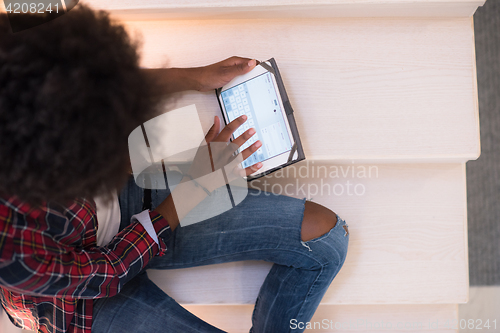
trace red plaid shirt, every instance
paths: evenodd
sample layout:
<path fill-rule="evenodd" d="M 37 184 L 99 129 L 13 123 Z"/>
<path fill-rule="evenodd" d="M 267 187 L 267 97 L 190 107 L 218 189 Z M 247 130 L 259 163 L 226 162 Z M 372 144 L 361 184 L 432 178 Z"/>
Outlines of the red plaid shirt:
<path fill-rule="evenodd" d="M 20 201 L 15 197 L 0 199 L 0 302 L 15 325 L 24 329 L 45 332 L 81 332 L 90 333 L 92 322 L 93 299 L 116 295 L 126 282 L 138 274 L 156 254 L 162 255 L 167 248 L 160 237 L 160 248 L 148 234 L 140 223 L 133 223 L 116 235 L 108 246 L 100 247 L 96 245 L 97 220 L 95 202 L 83 199 L 78 199 L 65 206 L 50 203 L 36 208 Z M 159 214 L 151 211 L 150 215 L 156 233 L 170 232 L 167 221 Z"/>

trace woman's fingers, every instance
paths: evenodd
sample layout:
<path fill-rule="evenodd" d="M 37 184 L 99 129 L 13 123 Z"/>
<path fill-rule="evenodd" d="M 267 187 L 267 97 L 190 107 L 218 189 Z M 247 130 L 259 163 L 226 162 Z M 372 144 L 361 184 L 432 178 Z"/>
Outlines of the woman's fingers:
<path fill-rule="evenodd" d="M 247 159 L 250 156 L 259 149 L 262 145 L 262 144 L 259 140 L 257 141 L 245 149 L 241 152 L 243 160 Z"/>
<path fill-rule="evenodd" d="M 248 176 L 254 173 L 260 169 L 264 165 L 260 162 L 257 163 L 251 166 L 246 168 L 245 171 L 247 176 Z"/>
<path fill-rule="evenodd" d="M 235 139 L 231 142 L 239 147 L 240 147 L 253 136 L 256 132 L 257 131 L 253 128 L 250 128 Z"/>
<path fill-rule="evenodd" d="M 239 165 L 234 168 L 233 168 L 231 176 L 229 176 L 229 182 L 230 182 L 237 178 L 242 177 L 248 176 L 256 172 L 263 167 L 263 163 L 259 162 L 253 165 L 248 167 L 244 169 L 242 169 L 240 165 Z"/>
<path fill-rule="evenodd" d="M 247 117 L 246 115 L 242 115 L 231 122 L 226 126 L 222 130 L 216 138 L 215 141 L 222 142 L 228 142 L 234 132 L 246 121 Z"/>
<path fill-rule="evenodd" d="M 211 141 L 220 142 L 228 142 L 233 134 L 240 126 L 244 124 L 247 118 L 244 114 L 234 120 L 224 127 L 220 133 Z M 240 147 L 252 137 L 256 132 L 254 128 L 250 128 L 241 135 L 232 141 L 232 143 L 223 151 L 215 155 L 219 155 L 226 156 L 224 155 L 232 156 L 233 153 L 236 147 Z M 262 145 L 261 141 L 258 140 L 241 152 L 243 161 L 246 159 L 258 150 Z M 259 162 L 249 167 L 245 168 L 245 172 L 247 176 L 259 170 L 264 165 L 260 162 Z M 216 124 L 214 124 L 207 134 L 207 138 L 213 136 Z M 213 121 L 217 123 L 219 121 Z"/>
<path fill-rule="evenodd" d="M 220 129 L 220 121 L 218 117 L 216 115 L 214 118 L 214 123 L 207 133 L 205 137 L 205 139 L 207 143 L 211 142 L 216 138 L 219 133 Z"/>

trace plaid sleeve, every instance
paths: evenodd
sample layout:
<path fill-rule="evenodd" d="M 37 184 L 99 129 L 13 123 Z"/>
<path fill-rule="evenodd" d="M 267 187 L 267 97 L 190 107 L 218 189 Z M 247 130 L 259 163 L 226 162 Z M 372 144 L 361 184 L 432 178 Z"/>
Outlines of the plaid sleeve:
<path fill-rule="evenodd" d="M 140 272 L 155 255 L 162 254 L 166 249 L 164 241 L 160 238 L 160 245 L 156 244 L 140 223 L 133 223 L 116 235 L 108 246 L 84 248 L 78 245 L 78 241 L 71 245 L 71 241 L 76 238 L 77 231 L 65 233 L 63 228 L 71 229 L 71 224 L 61 216 L 48 214 L 42 220 L 60 219 L 60 221 L 50 221 L 48 228 L 38 219 L 34 221 L 29 220 L 5 206 L 0 205 L 0 284 L 12 291 L 24 294 L 51 296 L 66 298 L 95 298 L 112 296 L 118 293 L 123 285 Z M 158 232 L 168 229 L 168 222 L 159 214 L 153 212 L 151 216 L 154 228 Z M 60 226 L 61 230 L 55 233 L 61 237 L 54 237 L 54 226 Z"/>

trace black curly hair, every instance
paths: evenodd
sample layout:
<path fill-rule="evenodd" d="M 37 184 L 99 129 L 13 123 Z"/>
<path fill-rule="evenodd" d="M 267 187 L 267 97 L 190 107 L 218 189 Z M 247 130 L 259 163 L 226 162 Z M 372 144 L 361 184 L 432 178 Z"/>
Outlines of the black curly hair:
<path fill-rule="evenodd" d="M 36 203 L 51 201 L 61 202 L 79 197 L 89 197 L 108 193 L 121 187 L 126 180 L 130 167 L 127 139 L 131 131 L 154 114 L 158 101 L 154 96 L 155 84 L 146 77 L 139 67 L 138 43 L 130 39 L 124 27 L 112 21 L 106 12 L 92 10 L 88 6 L 79 5 L 68 13 L 52 21 L 18 33 L 10 33 L 5 15 L 0 18 L 0 195 L 15 195 L 25 201 Z"/>

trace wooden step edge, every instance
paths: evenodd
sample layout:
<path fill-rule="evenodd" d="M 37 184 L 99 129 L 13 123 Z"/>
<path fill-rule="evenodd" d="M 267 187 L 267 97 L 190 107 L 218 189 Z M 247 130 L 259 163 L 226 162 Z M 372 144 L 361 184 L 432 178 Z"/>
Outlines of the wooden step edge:
<path fill-rule="evenodd" d="M 473 95 L 474 105 L 475 123 L 478 146 L 478 150 L 476 160 L 480 156 L 481 152 L 480 128 L 479 107 L 478 85 L 477 74 L 476 58 L 475 37 L 474 20 L 472 17 L 470 22 L 471 26 L 472 36 L 472 58 L 473 64 L 472 68 L 473 70 L 472 77 Z"/>
<path fill-rule="evenodd" d="M 151 3 L 147 4 L 140 0 L 110 1 L 104 2 L 96 0 L 80 1 L 98 9 L 109 10 L 114 16 L 124 20 L 153 20 L 176 19 L 258 19 L 295 18 L 381 17 L 471 17 L 479 6 L 484 4 L 486 0 L 430 0 L 420 1 L 398 0 L 371 1 L 363 0 L 328 0 L 310 1 L 296 0 L 282 1 L 278 0 L 268 1 L 259 0 L 250 2 L 241 0 L 231 1 L 193 1 L 181 2 L 171 0 Z"/>
<path fill-rule="evenodd" d="M 478 151 L 473 154 L 458 154 L 448 155 L 444 154 L 428 155 L 391 155 L 393 156 L 375 155 L 370 156 L 362 155 L 306 155 L 306 160 L 318 162 L 327 162 L 339 164 L 349 164 L 353 163 L 360 164 L 434 164 L 451 164 L 457 163 L 461 164 L 471 160 L 475 160 L 479 158 L 480 154 L 480 149 L 478 145 Z"/>

